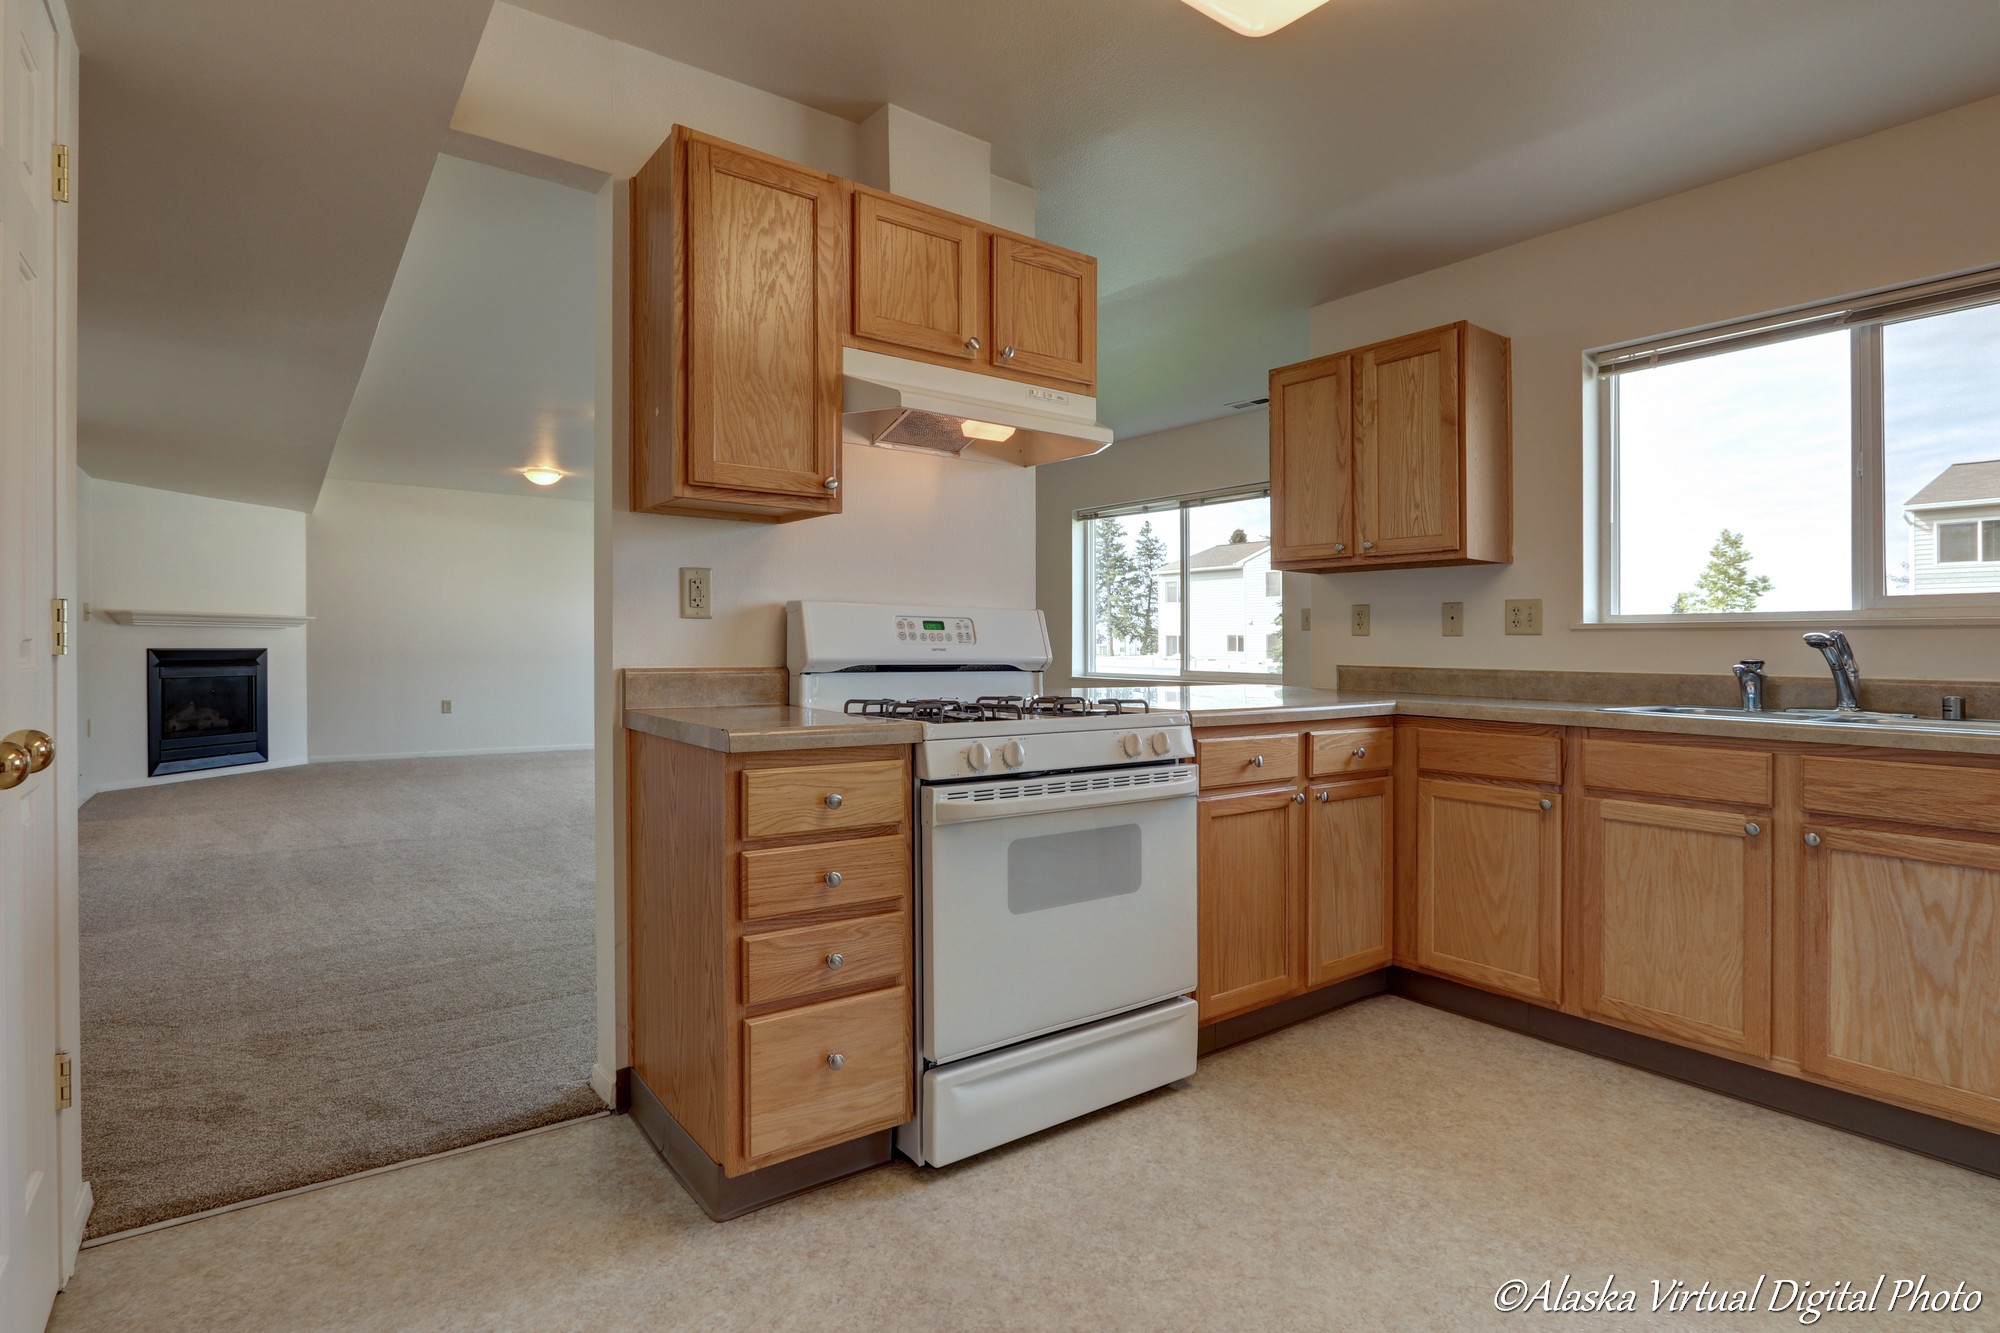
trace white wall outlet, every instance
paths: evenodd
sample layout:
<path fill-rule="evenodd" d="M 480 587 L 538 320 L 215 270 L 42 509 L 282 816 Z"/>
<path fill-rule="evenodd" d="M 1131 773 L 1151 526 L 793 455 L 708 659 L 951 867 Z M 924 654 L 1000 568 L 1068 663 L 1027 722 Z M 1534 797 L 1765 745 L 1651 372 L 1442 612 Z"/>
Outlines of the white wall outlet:
<path fill-rule="evenodd" d="M 1460 602 L 1446 602 L 1441 604 L 1442 634 L 1448 637 L 1461 637 L 1464 632 L 1464 604 Z"/>
<path fill-rule="evenodd" d="M 1371 609 L 1369 604 L 1353 604 L 1351 608 L 1351 635 L 1356 636 L 1368 636 L 1371 632 Z"/>
<path fill-rule="evenodd" d="M 680 572 L 680 614 L 682 618 L 711 618 L 711 571 L 707 568 L 681 567 Z"/>
<path fill-rule="evenodd" d="M 453 705 L 452 700 L 448 699 L 441 700 L 440 709 L 441 714 L 450 715 L 453 711 Z"/>
<path fill-rule="evenodd" d="M 1301 608 L 1299 627 L 1301 632 L 1311 632 L 1311 607 Z"/>
<path fill-rule="evenodd" d="M 1505 604 L 1505 634 L 1510 635 L 1540 635 L 1542 631 L 1542 599 L 1508 599 Z"/>

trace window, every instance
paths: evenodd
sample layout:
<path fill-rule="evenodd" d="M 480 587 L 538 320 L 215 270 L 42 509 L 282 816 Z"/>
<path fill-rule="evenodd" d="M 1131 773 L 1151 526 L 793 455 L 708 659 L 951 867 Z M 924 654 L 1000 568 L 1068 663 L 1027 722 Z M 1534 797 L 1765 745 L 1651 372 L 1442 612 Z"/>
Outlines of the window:
<path fill-rule="evenodd" d="M 1270 568 L 1270 510 L 1268 485 L 1255 488 L 1084 511 L 1076 515 L 1085 566 L 1081 674 L 1146 678 L 1273 678 L 1282 672 L 1282 577 Z"/>
<path fill-rule="evenodd" d="M 1593 618 L 1658 620 L 1690 615 L 1797 614 L 1966 606 L 2000 609 L 2000 270 L 1602 353 L 1594 357 L 1600 408 L 1599 599 Z"/>

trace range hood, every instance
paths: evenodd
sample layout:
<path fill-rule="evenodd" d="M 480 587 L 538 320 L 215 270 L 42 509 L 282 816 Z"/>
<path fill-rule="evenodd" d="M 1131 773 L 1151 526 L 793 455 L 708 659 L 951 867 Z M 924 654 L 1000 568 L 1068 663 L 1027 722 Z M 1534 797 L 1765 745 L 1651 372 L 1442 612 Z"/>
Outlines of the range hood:
<path fill-rule="evenodd" d="M 843 350 L 843 441 L 1018 466 L 1031 466 L 1096 454 L 1112 443 L 1112 432 L 1096 422 L 1095 397 L 849 347 Z"/>

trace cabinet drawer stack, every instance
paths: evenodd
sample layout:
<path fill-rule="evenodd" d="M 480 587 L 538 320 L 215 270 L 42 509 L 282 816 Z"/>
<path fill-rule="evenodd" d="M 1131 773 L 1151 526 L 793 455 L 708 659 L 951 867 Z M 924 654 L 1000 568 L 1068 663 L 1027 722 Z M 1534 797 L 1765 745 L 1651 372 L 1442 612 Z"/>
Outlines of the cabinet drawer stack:
<path fill-rule="evenodd" d="M 896 748 L 728 755 L 632 732 L 631 944 L 633 1068 L 638 1079 L 727 1177 L 891 1130 L 911 1118 L 913 1089 L 910 779 L 907 752 Z"/>

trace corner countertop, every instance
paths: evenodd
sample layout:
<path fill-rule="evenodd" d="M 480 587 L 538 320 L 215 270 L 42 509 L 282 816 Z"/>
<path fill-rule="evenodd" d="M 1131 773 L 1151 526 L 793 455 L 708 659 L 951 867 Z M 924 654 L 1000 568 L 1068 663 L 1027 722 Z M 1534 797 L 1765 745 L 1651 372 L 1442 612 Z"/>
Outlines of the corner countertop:
<path fill-rule="evenodd" d="M 771 704 L 751 704 L 731 706 L 629 708 L 624 717 L 628 729 L 727 753 L 915 744 L 923 738 L 921 725 L 912 721 L 857 717 L 843 713 Z"/>

